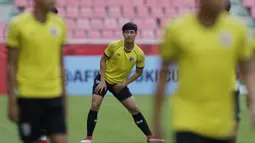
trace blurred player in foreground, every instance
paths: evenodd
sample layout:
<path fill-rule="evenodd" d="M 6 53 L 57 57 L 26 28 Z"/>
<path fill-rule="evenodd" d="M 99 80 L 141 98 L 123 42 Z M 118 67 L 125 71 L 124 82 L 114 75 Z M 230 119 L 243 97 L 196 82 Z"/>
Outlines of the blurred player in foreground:
<path fill-rule="evenodd" d="M 176 143 L 230 143 L 235 133 L 234 107 L 233 84 L 233 70 L 237 69 L 238 63 L 244 77 L 251 99 L 255 97 L 255 75 L 254 66 L 251 59 L 252 55 L 252 50 L 248 43 L 248 35 L 247 28 L 235 18 L 225 12 L 224 7 L 227 1 L 225 0 L 200 0 L 197 14 L 191 13 L 175 19 L 168 24 L 164 35 L 162 44 L 160 46 L 160 52 L 162 60 L 162 65 L 159 81 L 155 98 L 153 121 L 153 125 L 156 137 L 161 137 L 161 114 L 165 91 L 167 73 L 169 65 L 173 63 L 177 63 L 179 70 L 179 86 L 176 95 L 172 97 L 171 104 L 172 108 L 172 125 Z M 255 121 L 254 114 L 254 101 L 251 101 L 250 109 L 253 121 Z"/>
<path fill-rule="evenodd" d="M 40 130 L 42 131 L 42 135 L 44 135 L 40 137 L 40 143 L 48 143 L 47 139 L 45 135 L 46 133 L 47 135 L 46 130 Z M 58 11 L 56 7 L 53 7 L 51 10 L 52 13 L 58 14 Z"/>
<path fill-rule="evenodd" d="M 153 137 L 148 125 L 145 119 L 141 113 L 128 87 L 128 85 L 134 81 L 142 75 L 145 62 L 145 56 L 142 50 L 134 43 L 137 32 L 137 25 L 130 22 L 125 24 L 122 28 L 124 40 L 120 40 L 110 43 L 106 49 L 101 59 L 100 66 L 100 72 L 97 76 L 94 81 L 93 89 L 92 102 L 91 108 L 88 114 L 87 123 L 87 137 L 80 142 L 85 143 L 92 143 L 92 136 L 97 120 L 97 115 L 102 102 L 105 95 L 107 91 L 110 91 L 122 104 L 130 113 L 133 117 L 136 124 L 142 131 L 147 137 L 147 142 L 160 141 L 165 141 Z M 129 79 L 128 77 L 132 70 L 135 65 L 136 67 L 136 71 Z"/>
<path fill-rule="evenodd" d="M 235 116 L 236 125 L 235 130 L 236 130 L 232 140 L 231 143 L 236 143 L 237 132 L 240 119 L 240 107 L 239 94 L 240 94 L 238 82 L 237 70 L 235 69 L 234 68 L 233 81 L 233 92 L 234 96 Z M 229 13 L 230 13 L 231 6 L 231 2 L 230 0 L 226 0 L 225 10 Z"/>
<path fill-rule="evenodd" d="M 53 0 L 34 0 L 34 12 L 25 12 L 19 15 L 12 20 L 8 31 L 8 35 L 6 43 L 8 48 L 8 92 L 9 98 L 8 111 L 9 119 L 18 123 L 20 136 L 24 143 L 40 143 L 39 139 L 43 134 L 40 129 L 45 129 L 52 143 L 67 143 L 66 132 L 66 120 L 65 109 L 66 99 L 64 81 L 63 54 L 62 49 L 63 44 L 65 43 L 66 31 L 64 20 L 51 12 L 54 2 Z"/>

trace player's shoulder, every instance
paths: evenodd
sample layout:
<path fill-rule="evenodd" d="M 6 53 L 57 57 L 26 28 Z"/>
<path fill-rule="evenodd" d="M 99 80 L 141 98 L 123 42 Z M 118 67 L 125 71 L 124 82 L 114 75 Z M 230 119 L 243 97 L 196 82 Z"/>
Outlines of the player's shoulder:
<path fill-rule="evenodd" d="M 137 54 L 137 55 L 142 56 L 144 56 L 144 53 L 142 49 L 136 44 L 135 43 L 134 49 Z"/>
<path fill-rule="evenodd" d="M 124 40 L 118 40 L 111 42 L 109 45 L 109 46 L 117 48 L 118 47 L 124 46 Z"/>
<path fill-rule="evenodd" d="M 223 18 L 225 19 L 225 23 L 229 26 L 233 27 L 234 29 L 232 30 L 245 29 L 246 29 L 246 25 L 243 23 L 241 19 L 236 16 L 231 15 L 227 15 Z"/>
<path fill-rule="evenodd" d="M 54 13 L 49 13 L 49 15 L 51 19 L 50 20 L 55 23 L 63 25 L 65 24 L 65 21 L 63 17 L 61 17 L 58 15 Z"/>
<path fill-rule="evenodd" d="M 180 15 L 176 17 L 171 19 L 171 20 L 168 21 L 166 28 L 171 28 L 175 29 L 176 28 L 180 28 L 184 26 L 188 26 L 192 23 L 190 23 L 191 21 L 194 17 L 194 13 L 192 11 L 191 13 L 183 14 Z"/>
<path fill-rule="evenodd" d="M 26 11 L 27 12 L 24 12 L 18 15 L 10 20 L 10 24 L 14 24 L 17 25 L 25 23 L 27 23 L 29 18 L 30 20 L 32 16 L 32 14 L 31 13 Z"/>

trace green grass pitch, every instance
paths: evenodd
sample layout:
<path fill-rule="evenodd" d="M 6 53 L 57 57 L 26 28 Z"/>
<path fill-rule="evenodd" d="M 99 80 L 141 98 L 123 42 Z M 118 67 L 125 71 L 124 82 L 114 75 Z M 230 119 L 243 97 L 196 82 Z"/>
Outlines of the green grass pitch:
<path fill-rule="evenodd" d="M 130 143 L 141 143 L 146 141 L 146 138 L 134 123 L 132 118 L 126 110 L 113 96 L 106 96 L 98 116 L 98 122 L 94 134 L 94 141 L 99 143 L 119 143 L 123 142 Z M 90 107 L 91 97 L 89 96 L 69 96 L 68 125 L 69 143 L 79 143 L 79 141 L 85 137 L 86 133 L 86 119 L 88 111 Z M 7 97 L 0 97 L 0 143 L 19 143 L 17 130 L 15 124 L 8 121 L 7 114 Z M 252 128 L 247 110 L 245 104 L 244 95 L 241 98 L 241 118 L 242 118 L 238 134 L 238 143 L 255 143 L 255 133 Z M 149 123 L 151 123 L 152 103 L 152 96 L 135 96 L 138 105 Z M 166 99 L 165 110 L 165 114 L 166 114 L 162 123 L 165 128 L 165 137 L 167 142 L 170 143 L 172 142 L 170 121 L 169 105 L 167 105 L 168 101 Z"/>

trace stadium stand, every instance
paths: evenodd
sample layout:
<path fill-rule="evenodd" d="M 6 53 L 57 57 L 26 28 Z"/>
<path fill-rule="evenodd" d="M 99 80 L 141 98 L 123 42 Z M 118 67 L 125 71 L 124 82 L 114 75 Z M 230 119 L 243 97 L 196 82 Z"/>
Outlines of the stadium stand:
<path fill-rule="evenodd" d="M 57 0 L 57 6 L 59 10 L 60 15 L 65 17 L 68 27 L 68 38 L 71 39 L 106 39 L 118 39 L 120 35 L 120 30 L 122 25 L 126 22 L 130 21 L 134 21 L 139 27 L 139 33 L 137 39 L 157 40 L 161 34 L 159 29 L 161 29 L 165 24 L 167 20 L 165 19 L 173 18 L 178 14 L 185 13 L 191 11 L 195 9 L 195 0 L 160 0 L 160 2 L 157 0 L 131 0 L 127 1 L 113 0 Z M 232 11 L 238 15 L 243 15 L 247 17 L 247 15 L 243 7 L 247 8 L 253 18 L 255 18 L 255 0 L 232 0 L 233 4 L 238 6 Z M 24 7 L 28 10 L 31 10 L 32 0 L 15 0 L 15 4 L 18 9 Z M 254 23 L 249 15 L 248 18 L 243 20 L 249 25 L 251 23 L 250 27 L 254 27 Z M 0 20 L 0 30 L 3 31 L 2 29 L 4 24 Z M 0 41 L 3 41 L 3 35 L 5 34 L 0 34 Z"/>

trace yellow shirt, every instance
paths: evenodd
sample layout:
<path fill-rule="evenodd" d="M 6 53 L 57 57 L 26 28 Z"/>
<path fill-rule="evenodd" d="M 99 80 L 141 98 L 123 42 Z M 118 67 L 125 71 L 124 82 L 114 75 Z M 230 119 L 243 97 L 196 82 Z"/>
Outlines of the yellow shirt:
<path fill-rule="evenodd" d="M 105 50 L 104 54 L 109 58 L 106 63 L 106 70 L 105 77 L 107 82 L 111 84 L 115 84 L 120 83 L 125 81 L 131 72 L 134 66 L 136 65 L 136 68 L 144 68 L 145 62 L 145 56 L 143 52 L 136 44 L 131 52 L 126 52 L 124 48 L 124 41 L 122 40 L 111 42 Z"/>
<path fill-rule="evenodd" d="M 62 89 L 61 83 L 60 54 L 62 46 L 65 42 L 66 31 L 65 26 L 64 20 L 53 13 L 49 13 L 47 18 L 47 22 L 43 24 L 35 20 L 32 14 L 33 13 L 25 12 L 21 14 L 13 19 L 10 24 L 6 43 L 9 47 L 14 48 L 18 48 L 20 51 L 20 56 L 18 62 L 17 84 L 17 88 L 20 97 L 29 98 L 51 98 L 60 96 Z"/>
<path fill-rule="evenodd" d="M 160 49 L 160 53 L 163 60 L 170 60 L 174 59 L 177 63 L 179 68 L 179 87 L 175 96 L 172 97 L 172 110 L 173 117 L 172 121 L 174 130 L 181 131 L 190 131 L 205 136 L 222 139 L 229 137 L 234 134 L 234 112 L 233 85 L 232 81 L 233 75 L 233 69 L 236 69 L 236 66 L 239 60 L 246 60 L 252 56 L 251 49 L 248 45 L 247 34 L 247 30 L 243 24 L 233 17 L 228 15 L 222 14 L 213 28 L 203 28 L 196 18 L 195 14 L 189 14 L 178 18 L 169 23 L 166 29 Z"/>

